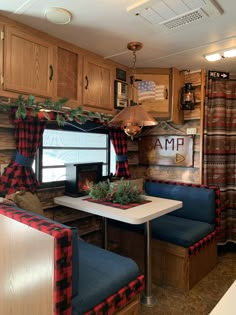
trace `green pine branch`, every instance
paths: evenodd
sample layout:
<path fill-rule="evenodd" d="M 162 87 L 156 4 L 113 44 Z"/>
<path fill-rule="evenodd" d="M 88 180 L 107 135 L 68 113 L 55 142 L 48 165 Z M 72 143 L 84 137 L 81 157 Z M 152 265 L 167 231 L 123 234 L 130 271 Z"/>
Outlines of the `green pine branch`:
<path fill-rule="evenodd" d="M 97 200 L 107 201 L 115 203 L 123 204 L 123 205 L 131 203 L 140 203 L 143 199 L 144 201 L 144 197 L 138 187 L 134 185 L 129 181 L 125 181 L 121 180 L 120 181 L 111 183 L 106 181 L 102 181 L 98 183 L 93 184 L 92 182 L 90 185 L 89 192 L 89 196 L 94 199 Z"/>
<path fill-rule="evenodd" d="M 95 112 L 84 111 L 82 107 L 78 106 L 77 108 L 71 109 L 65 106 L 68 101 L 68 98 L 63 98 L 56 101 L 55 102 L 50 99 L 46 99 L 41 102 L 36 102 L 34 95 L 29 95 L 26 99 L 20 94 L 17 99 L 12 101 L 3 102 L 0 97 L 0 110 L 6 112 L 11 110 L 11 108 L 17 108 L 15 115 L 16 119 L 25 119 L 29 114 L 33 117 L 36 117 L 39 111 L 42 111 L 45 119 L 50 120 L 50 116 L 47 112 L 52 112 L 56 113 L 56 121 L 59 126 L 63 126 L 67 120 L 76 122 L 82 124 L 86 123 L 86 121 L 98 118 L 100 122 L 105 122 L 109 123 L 113 116 Z M 29 108 L 31 111 L 29 112 Z"/>

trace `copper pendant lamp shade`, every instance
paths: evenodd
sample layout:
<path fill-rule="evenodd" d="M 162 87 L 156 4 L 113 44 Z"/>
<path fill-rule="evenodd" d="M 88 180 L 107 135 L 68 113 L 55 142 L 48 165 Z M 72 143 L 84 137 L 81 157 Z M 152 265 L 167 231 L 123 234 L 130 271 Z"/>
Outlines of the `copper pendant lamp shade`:
<path fill-rule="evenodd" d="M 138 134 L 144 126 L 152 126 L 157 125 L 157 122 L 140 106 L 142 105 L 131 105 L 125 108 L 119 113 L 110 121 L 110 125 L 116 127 L 120 127 L 124 130 L 127 135 L 132 137 Z"/>
<path fill-rule="evenodd" d="M 157 121 L 152 117 L 143 109 L 141 105 L 134 101 L 134 93 L 135 73 L 136 55 L 136 51 L 141 49 L 143 45 L 138 42 L 131 42 L 126 46 L 129 50 L 133 51 L 134 62 L 133 63 L 133 72 L 131 78 L 131 99 L 130 104 L 121 111 L 111 120 L 109 124 L 110 126 L 119 127 L 123 129 L 125 133 L 133 139 L 134 136 L 140 133 L 140 132 L 144 126 L 153 126 L 157 125 Z"/>

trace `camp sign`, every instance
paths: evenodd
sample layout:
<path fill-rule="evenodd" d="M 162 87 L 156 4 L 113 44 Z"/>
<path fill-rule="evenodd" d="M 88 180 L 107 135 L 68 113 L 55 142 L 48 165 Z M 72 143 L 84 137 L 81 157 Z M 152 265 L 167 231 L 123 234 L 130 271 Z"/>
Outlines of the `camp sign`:
<path fill-rule="evenodd" d="M 162 136 L 152 136 L 142 137 L 139 142 L 139 163 L 142 165 L 164 165 L 182 167 L 193 167 L 193 136 L 166 135 Z"/>

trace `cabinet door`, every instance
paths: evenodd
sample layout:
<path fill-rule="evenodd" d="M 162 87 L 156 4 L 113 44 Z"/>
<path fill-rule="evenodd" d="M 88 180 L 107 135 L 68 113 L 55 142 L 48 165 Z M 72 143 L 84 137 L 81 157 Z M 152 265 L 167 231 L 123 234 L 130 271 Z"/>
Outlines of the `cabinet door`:
<path fill-rule="evenodd" d="M 170 78 L 171 86 L 171 93 L 172 97 L 171 104 L 171 121 L 176 124 L 183 124 L 184 122 L 184 111 L 181 109 L 180 100 L 181 89 L 184 85 L 184 77 L 183 73 L 178 70 L 174 68 L 171 68 L 171 74 Z"/>
<path fill-rule="evenodd" d="M 169 80 L 169 74 L 137 74 L 136 79 L 144 81 L 153 81 L 158 89 L 160 86 L 160 90 L 157 101 L 156 99 L 155 101 L 155 97 L 148 99 L 141 99 L 141 101 L 138 97 L 138 92 L 136 98 L 141 102 L 144 109 L 146 111 L 150 114 L 155 118 L 164 119 L 170 119 L 171 113 L 171 105 L 169 99 L 169 93 L 170 89 Z"/>
<path fill-rule="evenodd" d="M 83 104 L 86 105 L 105 110 L 113 110 L 113 104 L 114 86 L 113 88 L 114 77 L 113 68 L 106 64 L 101 61 L 101 62 L 90 57 L 84 57 L 84 76 L 83 99 Z"/>
<path fill-rule="evenodd" d="M 5 30 L 4 47 L 4 89 L 6 90 L 48 97 L 52 96 L 53 86 L 53 46 L 46 42 L 35 36 L 13 27 L 7 26 Z"/>
<path fill-rule="evenodd" d="M 144 81 L 152 81 L 155 83 L 157 90 L 156 89 L 157 95 L 156 94 L 157 101 L 154 96 L 154 98 L 141 101 L 143 108 L 155 118 L 158 120 L 166 120 L 178 124 L 183 122 L 183 113 L 180 109 L 179 102 L 179 94 L 182 82 L 180 78 L 181 78 L 179 71 L 175 69 L 169 69 L 141 68 L 137 70 L 136 79 Z M 136 90 L 136 96 L 138 99 L 137 90 Z"/>
<path fill-rule="evenodd" d="M 3 81 L 3 45 L 4 39 L 3 41 L 4 37 L 4 25 L 0 23 L 1 40 L 0 41 L 0 82 L 1 80 L 0 86 L 0 90 L 2 89 Z"/>
<path fill-rule="evenodd" d="M 79 95 L 78 90 L 78 74 L 79 68 L 78 70 L 79 62 L 79 55 L 76 53 L 60 47 L 58 47 L 57 52 L 57 71 L 58 69 L 57 77 L 57 96 L 74 100 L 77 100 Z"/>

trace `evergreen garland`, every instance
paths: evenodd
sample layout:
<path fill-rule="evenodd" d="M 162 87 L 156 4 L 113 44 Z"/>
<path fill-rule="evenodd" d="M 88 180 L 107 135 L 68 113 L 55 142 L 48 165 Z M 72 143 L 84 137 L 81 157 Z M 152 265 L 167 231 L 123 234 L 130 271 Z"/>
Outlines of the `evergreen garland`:
<path fill-rule="evenodd" d="M 138 187 L 134 185 L 129 181 L 125 181 L 121 180 L 120 181 L 111 183 L 108 181 L 102 181 L 98 183 L 94 184 L 90 184 L 89 192 L 89 196 L 94 199 L 97 200 L 107 201 L 115 203 L 117 203 L 125 205 L 131 203 L 140 203 L 143 199 L 144 201 L 144 196 L 140 195 L 143 193 L 138 189 Z"/>
<path fill-rule="evenodd" d="M 86 111 L 80 106 L 73 109 L 65 106 L 69 100 L 66 98 L 60 99 L 56 101 L 52 101 L 51 99 L 46 99 L 43 101 L 36 101 L 35 96 L 31 95 L 25 98 L 20 94 L 17 99 L 7 99 L 3 97 L 0 97 L 0 111 L 9 112 L 16 108 L 15 115 L 15 119 L 24 119 L 28 116 L 35 117 L 39 117 L 39 115 L 43 115 L 46 120 L 55 120 L 59 126 L 64 126 L 67 121 L 74 121 L 80 124 L 84 124 L 89 120 L 96 120 L 100 122 L 105 124 L 109 123 L 113 116 L 112 115 L 91 111 Z"/>

